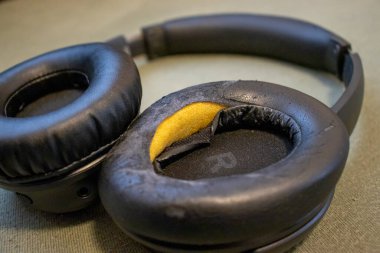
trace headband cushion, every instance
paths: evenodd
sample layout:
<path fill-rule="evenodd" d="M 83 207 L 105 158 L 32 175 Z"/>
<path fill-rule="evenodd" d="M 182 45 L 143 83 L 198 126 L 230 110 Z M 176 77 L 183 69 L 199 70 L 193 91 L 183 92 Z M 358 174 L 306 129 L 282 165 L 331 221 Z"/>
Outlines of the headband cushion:
<path fill-rule="evenodd" d="M 215 15 L 207 15 L 182 18 L 167 21 L 163 23 L 143 28 L 144 42 L 147 55 L 151 59 L 167 55 L 187 53 L 232 53 L 260 55 L 279 59 L 318 69 L 325 70 L 334 74 L 340 74 L 343 55 L 350 46 L 348 42 L 335 34 L 321 27 L 304 21 L 288 18 L 272 16 L 247 14 L 219 14 Z"/>
<path fill-rule="evenodd" d="M 121 140 L 110 152 L 101 172 L 99 187 L 100 197 L 107 211 L 118 225 L 127 233 L 139 240 L 159 250 L 209 250 L 213 249 L 217 252 L 222 249 L 237 247 L 241 251 L 262 246 L 283 238 L 299 229 L 319 213 L 331 195 L 343 169 L 348 153 L 348 133 L 340 119 L 330 109 L 314 98 L 292 89 L 272 84 L 254 81 L 236 81 L 232 82 L 218 82 L 194 86 L 168 95 L 151 106 L 136 119 Z M 233 128 L 241 121 L 247 126 L 256 122 L 262 128 L 272 123 L 273 129 L 292 134 L 295 146 L 281 159 L 259 169 L 254 164 L 251 170 L 244 168 L 244 173 L 234 173 L 214 177 L 210 174 L 204 177 L 189 175 L 180 176 L 168 173 L 161 173 L 150 160 L 149 151 L 153 138 L 160 124 L 187 106 L 199 102 L 210 102 L 228 107 L 216 115 L 213 124 L 220 130 Z M 166 150 L 161 155 L 178 153 L 176 147 L 189 150 L 199 143 L 207 142 L 204 137 L 198 139 L 184 140 L 181 146 L 171 146 L 172 150 Z M 203 165 L 199 163 L 184 167 L 186 171 L 199 171 L 198 167 Z M 226 146 L 246 146 L 245 140 L 240 144 L 230 145 L 228 138 L 223 140 Z M 177 161 L 177 168 L 191 153 Z M 255 143 L 251 143 L 251 154 L 255 153 Z M 242 246 L 242 242 L 248 242 L 250 247 Z M 242 153 L 250 153 L 246 149 Z"/>
<path fill-rule="evenodd" d="M 0 77 L 0 175 L 0 180 L 4 182 L 28 182 L 60 175 L 69 172 L 102 156 L 126 129 L 129 124 L 139 111 L 141 96 L 141 87 L 138 72 L 131 58 L 108 45 L 100 43 L 94 43 L 65 48 L 42 55 L 17 65 L 3 73 Z M 55 110 L 48 110 L 43 103 L 34 109 L 41 112 L 28 117 L 18 117 L 18 112 L 35 98 L 39 98 L 49 91 L 57 91 L 80 86 L 85 91 L 73 101 Z"/>

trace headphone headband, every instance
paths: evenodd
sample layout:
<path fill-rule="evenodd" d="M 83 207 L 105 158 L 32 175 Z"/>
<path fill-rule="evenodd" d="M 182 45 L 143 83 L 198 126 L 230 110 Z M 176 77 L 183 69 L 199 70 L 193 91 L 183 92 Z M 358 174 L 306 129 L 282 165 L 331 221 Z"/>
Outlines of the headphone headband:
<path fill-rule="evenodd" d="M 363 98 L 364 85 L 362 64 L 359 56 L 350 52 L 350 44 L 343 38 L 323 28 L 307 22 L 289 18 L 260 15 L 244 14 L 221 14 L 183 18 L 167 21 L 163 23 L 146 27 L 142 31 L 142 36 L 130 42 L 129 47 L 130 53 L 135 56 L 145 53 L 150 60 L 167 55 L 195 53 L 231 53 L 260 55 L 287 61 L 312 68 L 326 71 L 335 75 L 345 83 L 346 89 L 332 108 L 339 116 L 346 126 L 349 133 L 353 131 L 359 115 Z M 110 43 L 121 45 L 120 41 L 115 40 Z"/>
<path fill-rule="evenodd" d="M 166 55 L 184 53 L 228 53 L 251 54 L 271 57 L 319 69 L 326 70 L 336 75 L 341 68 L 342 56 L 350 46 L 348 42 L 336 35 L 324 29 L 309 23 L 292 19 L 279 17 L 245 14 L 227 14 L 221 15 L 201 16 L 177 19 L 160 24 L 147 27 L 143 29 L 144 41 L 147 55 L 151 59 Z"/>

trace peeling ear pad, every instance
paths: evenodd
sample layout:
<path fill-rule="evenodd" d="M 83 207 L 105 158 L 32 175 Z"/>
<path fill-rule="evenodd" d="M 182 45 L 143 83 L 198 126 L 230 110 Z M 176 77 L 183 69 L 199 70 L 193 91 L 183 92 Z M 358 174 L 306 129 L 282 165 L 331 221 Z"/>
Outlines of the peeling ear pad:
<path fill-rule="evenodd" d="M 86 171 L 96 166 L 138 113 L 141 97 L 141 87 L 138 73 L 133 61 L 129 56 L 106 44 L 97 43 L 71 47 L 51 52 L 22 63 L 0 74 L 0 184 L 7 188 L 24 194 L 40 209 L 52 211 L 70 211 L 84 207 L 96 194 L 96 183 L 94 178 L 80 186 L 75 183 L 78 177 L 71 179 L 68 188 L 63 188 L 56 198 L 56 205 L 49 203 L 42 203 L 49 194 L 53 194 L 55 188 L 50 184 L 72 173 L 81 174 L 78 170 Z M 82 189 L 85 193 L 87 200 L 82 203 L 74 203 L 81 200 L 77 193 Z M 46 185 L 46 192 L 42 193 L 41 185 Z M 89 197 L 88 187 L 93 188 Z"/>
<path fill-rule="evenodd" d="M 209 83 L 188 88 L 166 96 L 151 106 L 133 122 L 128 131 L 111 151 L 100 177 L 99 189 L 101 199 L 106 209 L 118 226 L 135 239 L 157 250 L 176 252 L 186 251 L 197 252 L 233 252 L 251 250 L 266 252 L 275 249 L 279 251 L 287 249 L 303 238 L 324 214 L 327 209 L 346 160 L 349 148 L 349 138 L 346 128 L 335 113 L 316 99 L 295 90 L 274 84 L 252 81 Z M 188 127 L 187 132 L 181 130 L 183 121 Z M 196 119 L 204 124 L 192 122 Z"/>

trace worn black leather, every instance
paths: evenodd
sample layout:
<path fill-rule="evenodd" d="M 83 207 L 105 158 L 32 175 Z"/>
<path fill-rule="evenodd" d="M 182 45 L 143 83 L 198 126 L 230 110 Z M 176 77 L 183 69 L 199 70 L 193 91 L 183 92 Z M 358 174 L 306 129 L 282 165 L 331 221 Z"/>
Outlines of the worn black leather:
<path fill-rule="evenodd" d="M 267 56 L 330 72 L 345 83 L 346 90 L 331 109 L 312 98 L 294 90 L 272 84 L 251 81 L 219 82 L 192 87 L 166 96 L 154 104 L 135 120 L 122 140 L 111 152 L 100 177 L 99 191 L 104 206 L 116 223 L 128 234 L 137 240 L 159 251 L 182 252 L 283 252 L 301 240 L 323 215 L 326 211 L 347 158 L 349 146 L 348 136 L 353 130 L 359 115 L 363 97 L 363 72 L 359 55 L 351 53 L 349 43 L 338 36 L 320 27 L 302 21 L 270 16 L 233 14 L 203 16 L 177 19 L 144 28 L 142 38 L 131 43 L 131 55 L 138 55 L 144 53 L 151 59 L 168 55 L 188 53 L 237 53 Z M 228 106 L 227 111 L 236 108 L 251 108 L 247 117 L 243 109 L 236 110 L 236 116 L 216 118 L 210 127 L 169 147 L 151 164 L 149 157 L 149 147 L 157 126 L 166 118 L 190 103 L 200 101 L 217 102 Z M 220 120 L 243 124 L 241 128 L 270 129 L 280 132 L 291 130 L 292 150 L 279 160 L 267 165 L 274 158 L 269 154 L 260 155 L 255 149 L 261 141 L 247 144 L 245 139 L 234 145 L 227 145 L 237 161 L 234 165 L 237 170 L 229 171 L 227 167 L 217 172 L 211 171 L 211 165 L 207 163 L 209 156 L 225 150 L 222 144 L 213 145 L 215 126 L 221 124 Z M 248 150 L 239 152 L 239 146 Z M 239 134 L 237 128 L 233 133 Z"/>
<path fill-rule="evenodd" d="M 138 72 L 131 58 L 116 49 L 105 44 L 98 43 L 76 46 L 58 50 L 35 58 L 20 64 L 0 74 L 0 154 L 0 181 L 7 183 L 16 182 L 28 182 L 45 179 L 67 173 L 80 167 L 106 153 L 112 145 L 124 131 L 138 112 L 141 98 L 141 87 Z M 38 86 L 40 82 L 58 75 L 67 75 L 71 73 L 80 73 L 83 79 L 87 79 L 88 85 L 82 95 L 71 103 L 57 110 L 37 116 L 24 118 L 10 117 L 6 113 L 15 115 L 14 108 L 18 108 L 20 103 L 26 103 L 33 94 L 25 92 L 29 87 L 37 93 L 42 93 Z M 68 77 L 60 79 L 62 86 L 68 86 L 79 81 Z"/>
<path fill-rule="evenodd" d="M 193 87 L 168 95 L 151 106 L 133 123 L 121 141 L 111 152 L 100 177 L 100 196 L 107 211 L 124 231 L 159 249 L 172 250 L 208 250 L 232 252 L 258 248 L 280 239 L 300 228 L 319 212 L 333 190 L 339 178 L 347 158 L 349 146 L 347 130 L 339 118 L 327 107 L 318 101 L 300 92 L 284 87 L 267 83 L 251 81 L 211 83 Z M 255 106 L 263 115 L 269 128 L 276 124 L 291 127 L 292 137 L 295 141 L 295 147 L 289 155 L 279 161 L 264 168 L 254 169 L 248 173 L 194 180 L 179 180 L 157 174 L 149 158 L 149 147 L 157 126 L 164 119 L 188 104 L 197 101 L 209 101 L 231 106 Z M 273 116 L 280 113 L 287 116 L 277 118 Z M 207 161 L 198 161 L 200 166 Z M 251 154 L 256 151 L 252 147 Z"/>

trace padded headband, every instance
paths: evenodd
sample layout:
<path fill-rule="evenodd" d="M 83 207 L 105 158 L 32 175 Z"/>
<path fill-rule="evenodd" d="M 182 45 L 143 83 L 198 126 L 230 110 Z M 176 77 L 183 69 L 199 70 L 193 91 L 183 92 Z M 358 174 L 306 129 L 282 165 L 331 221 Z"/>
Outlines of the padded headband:
<path fill-rule="evenodd" d="M 363 72 L 361 61 L 358 55 L 350 52 L 350 45 L 347 41 L 335 34 L 325 29 L 310 23 L 289 18 L 260 15 L 244 14 L 223 14 L 219 15 L 201 16 L 177 19 L 143 28 L 142 36 L 130 41 L 129 46 L 130 53 L 134 56 L 145 54 L 151 59 L 174 54 L 201 53 L 225 53 L 250 54 L 270 57 L 329 72 L 335 75 L 345 83 L 346 90 L 332 108 L 339 116 L 346 126 L 350 134 L 353 130 L 359 115 L 362 103 L 364 87 Z M 110 43 L 122 45 L 122 43 L 114 41 Z"/>

